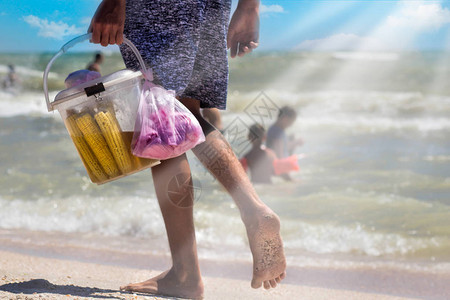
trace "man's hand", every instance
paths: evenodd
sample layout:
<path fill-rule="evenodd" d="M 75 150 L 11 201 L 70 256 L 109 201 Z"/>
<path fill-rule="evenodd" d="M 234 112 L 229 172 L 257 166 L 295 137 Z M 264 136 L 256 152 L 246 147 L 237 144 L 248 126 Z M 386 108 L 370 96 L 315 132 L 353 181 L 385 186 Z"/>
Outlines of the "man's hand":
<path fill-rule="evenodd" d="M 91 42 L 95 43 L 99 43 L 103 46 L 116 44 L 120 45 L 123 41 L 123 34 L 125 18 L 125 0 L 103 0 L 99 6 L 92 20 L 88 30 L 88 33 L 92 32 L 92 37 Z"/>
<path fill-rule="evenodd" d="M 236 55 L 243 56 L 258 47 L 259 31 L 259 0 L 240 0 L 240 1 L 231 19 L 229 26 L 227 40 L 227 47 L 231 52 L 231 56 L 233 59 Z"/>

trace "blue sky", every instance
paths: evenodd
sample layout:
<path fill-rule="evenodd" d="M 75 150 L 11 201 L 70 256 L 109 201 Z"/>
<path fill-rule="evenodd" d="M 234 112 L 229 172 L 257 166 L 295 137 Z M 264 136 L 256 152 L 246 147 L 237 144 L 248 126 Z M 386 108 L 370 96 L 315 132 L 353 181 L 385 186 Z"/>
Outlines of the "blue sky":
<path fill-rule="evenodd" d="M 450 1 L 348 1 L 338 1 L 262 0 L 260 50 L 349 50 L 376 51 L 429 49 L 450 50 Z M 0 46 L 0 52 L 56 51 L 63 43 L 76 36 L 85 32 L 100 0 L 79 0 L 75 1 L 63 0 L 16 0 L 12 1 L 0 0 L 0 21 L 2 42 Z"/>

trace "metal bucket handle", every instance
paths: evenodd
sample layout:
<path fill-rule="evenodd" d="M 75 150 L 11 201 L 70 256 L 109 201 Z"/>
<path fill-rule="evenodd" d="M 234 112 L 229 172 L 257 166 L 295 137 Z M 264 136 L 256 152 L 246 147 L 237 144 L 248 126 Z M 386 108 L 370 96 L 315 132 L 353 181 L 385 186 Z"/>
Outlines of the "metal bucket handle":
<path fill-rule="evenodd" d="M 50 61 L 46 67 L 43 78 L 43 85 L 45 97 L 46 98 L 47 108 L 49 112 L 54 110 L 52 104 L 50 103 L 48 91 L 48 76 L 51 67 L 56 59 L 60 56 L 65 53 L 71 48 L 77 44 L 83 42 L 92 38 L 92 33 L 88 33 L 77 37 L 68 42 L 63 46 L 61 48 L 56 54 Z M 144 75 L 147 72 L 145 64 L 139 52 L 133 43 L 124 36 L 123 39 L 123 43 L 127 45 L 132 51 L 135 55 L 141 67 L 141 70 Z"/>

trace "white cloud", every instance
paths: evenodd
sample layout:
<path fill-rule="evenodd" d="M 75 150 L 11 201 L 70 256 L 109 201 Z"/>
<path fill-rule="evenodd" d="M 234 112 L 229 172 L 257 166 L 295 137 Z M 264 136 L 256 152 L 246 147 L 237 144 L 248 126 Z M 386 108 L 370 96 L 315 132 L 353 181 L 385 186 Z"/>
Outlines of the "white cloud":
<path fill-rule="evenodd" d="M 322 50 L 329 51 L 350 50 L 367 51 L 396 50 L 409 49 L 419 36 L 441 28 L 446 25 L 450 24 L 450 10 L 435 2 L 431 3 L 424 1 L 411 2 L 409 1 L 401 1 L 399 5 L 398 9 L 385 18 L 372 32 L 365 36 L 360 36 L 349 33 L 341 33 L 318 39 L 303 41 L 295 48 L 299 50 Z"/>
<path fill-rule="evenodd" d="M 411 2 L 404 1 L 399 4 L 398 9 L 386 18 L 370 35 L 382 41 L 389 49 L 407 49 L 411 47 L 418 38 L 426 34 L 430 34 L 446 25 L 450 24 L 450 10 L 435 2 L 431 3 L 427 3 L 427 1 Z"/>
<path fill-rule="evenodd" d="M 51 21 L 50 22 L 46 19 L 42 19 L 36 16 L 30 15 L 23 17 L 23 20 L 31 26 L 39 29 L 38 34 L 40 36 L 51 38 L 60 39 L 64 38 L 66 36 L 74 35 L 82 33 L 83 31 L 82 29 L 77 27 L 74 25 L 69 25 L 61 21 L 57 22 Z"/>
<path fill-rule="evenodd" d="M 308 40 L 301 42 L 296 48 L 297 50 L 320 51 L 355 50 L 353 49 L 364 50 L 378 50 L 382 48 L 381 42 L 375 38 L 363 37 L 353 34 L 340 33 L 322 39 Z"/>
<path fill-rule="evenodd" d="M 400 10 L 395 14 L 388 17 L 384 26 L 394 29 L 406 29 L 420 31 L 424 31 L 437 29 L 450 22 L 450 10 L 442 7 L 440 3 L 407 2 L 406 1 L 401 4 L 402 6 Z"/>
<path fill-rule="evenodd" d="M 261 14 L 270 13 L 281 13 L 285 12 L 283 7 L 280 5 L 267 5 L 261 4 L 260 7 L 260 12 Z"/>

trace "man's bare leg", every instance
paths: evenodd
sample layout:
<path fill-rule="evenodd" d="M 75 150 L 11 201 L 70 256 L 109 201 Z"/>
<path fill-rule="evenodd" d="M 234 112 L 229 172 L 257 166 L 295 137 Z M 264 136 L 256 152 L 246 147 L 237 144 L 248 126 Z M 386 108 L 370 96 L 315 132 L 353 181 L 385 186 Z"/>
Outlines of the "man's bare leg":
<path fill-rule="evenodd" d="M 192 150 L 202 163 L 218 180 L 230 194 L 238 207 L 243 221 L 245 225 L 253 258 L 253 272 L 252 287 L 258 288 L 262 285 L 267 289 L 274 287 L 285 277 L 286 264 L 280 232 L 280 222 L 278 216 L 260 200 L 249 179 L 227 141 L 220 132 L 213 127 L 201 116 L 199 108 L 199 101 L 192 99 L 181 99 L 180 101 L 195 115 L 201 125 L 207 140 Z"/>
<path fill-rule="evenodd" d="M 205 120 L 206 120 L 217 129 L 220 131 L 224 130 L 223 129 L 222 121 L 220 111 L 216 108 L 206 108 L 202 109 L 202 115 Z"/>
<path fill-rule="evenodd" d="M 200 298 L 203 294 L 203 284 L 201 278 L 198 262 L 193 217 L 193 191 L 191 174 L 189 165 L 185 154 L 178 157 L 163 161 L 158 165 L 152 168 L 152 174 L 156 192 L 161 211 L 163 216 L 172 257 L 172 268 L 161 274 L 146 281 L 127 285 L 120 288 L 122 290 L 189 298 Z"/>

